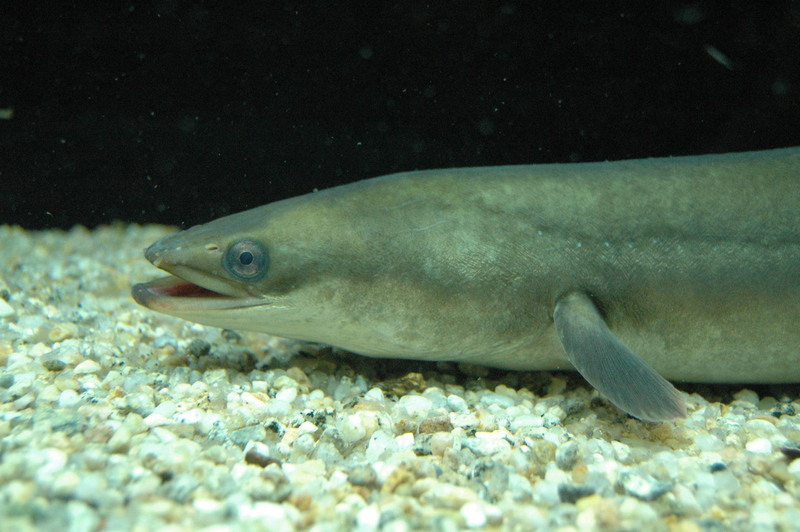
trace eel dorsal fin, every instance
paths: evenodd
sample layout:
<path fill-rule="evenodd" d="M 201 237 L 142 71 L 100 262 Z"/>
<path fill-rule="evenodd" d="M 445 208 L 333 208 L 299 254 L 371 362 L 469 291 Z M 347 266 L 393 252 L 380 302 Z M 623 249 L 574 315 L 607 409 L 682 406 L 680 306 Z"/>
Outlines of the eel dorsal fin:
<path fill-rule="evenodd" d="M 686 407 L 679 391 L 641 358 L 624 345 L 610 330 L 590 297 L 580 292 L 570 292 L 557 301 L 554 312 L 555 325 L 560 339 L 569 360 L 581 375 L 606 398 L 623 411 L 641 420 L 657 422 L 686 416 Z"/>

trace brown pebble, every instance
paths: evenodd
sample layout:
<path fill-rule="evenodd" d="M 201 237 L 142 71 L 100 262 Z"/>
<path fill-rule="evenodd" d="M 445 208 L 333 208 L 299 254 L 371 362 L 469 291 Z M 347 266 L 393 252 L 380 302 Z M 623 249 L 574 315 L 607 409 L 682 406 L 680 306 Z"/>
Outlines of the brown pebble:
<path fill-rule="evenodd" d="M 298 388 L 301 393 L 308 393 L 312 388 L 312 384 L 310 379 L 305 372 L 301 369 L 297 367 L 291 367 L 287 369 L 287 375 L 298 383 Z"/>
<path fill-rule="evenodd" d="M 532 456 L 538 464 L 548 464 L 555 460 L 556 446 L 551 442 L 544 440 L 536 440 L 531 444 Z"/>
<path fill-rule="evenodd" d="M 293 494 L 288 498 L 288 502 L 294 506 L 302 512 L 307 512 L 311 507 L 313 500 L 312 496 L 307 493 L 300 493 L 298 494 Z"/>
<path fill-rule="evenodd" d="M 197 338 L 188 343 L 186 348 L 186 352 L 190 355 L 196 357 L 201 357 L 206 356 L 210 353 L 211 349 L 211 345 L 207 341 Z"/>
<path fill-rule="evenodd" d="M 453 426 L 448 416 L 437 416 L 424 419 L 419 426 L 419 433 L 451 432 L 453 430 Z"/>
<path fill-rule="evenodd" d="M 578 484 L 585 484 L 588 479 L 588 467 L 584 464 L 579 464 L 572 469 L 571 474 L 573 481 Z"/>
<path fill-rule="evenodd" d="M 223 329 L 221 336 L 231 343 L 237 343 L 241 341 L 241 335 L 237 332 L 233 330 L 227 329 Z"/>
<path fill-rule="evenodd" d="M 375 486 L 377 482 L 377 476 L 374 469 L 368 465 L 364 465 L 355 468 L 351 470 L 348 476 L 350 483 L 356 486 Z"/>
<path fill-rule="evenodd" d="M 280 462 L 272 457 L 265 454 L 254 448 L 251 448 L 246 452 L 245 457 L 245 462 L 250 464 L 257 465 L 262 467 L 266 467 L 271 464 L 276 464 L 280 465 Z"/>
<path fill-rule="evenodd" d="M 382 382 L 377 384 L 377 387 L 384 391 L 397 395 L 404 395 L 413 392 L 422 393 L 426 387 L 426 382 L 422 374 L 412 372 L 398 379 L 394 379 Z"/>
<path fill-rule="evenodd" d="M 784 446 L 780 448 L 780 451 L 788 458 L 792 461 L 800 457 L 800 447 L 792 445 L 793 446 Z"/>
<path fill-rule="evenodd" d="M 381 493 L 395 493 L 401 486 L 406 485 L 410 486 L 414 482 L 414 477 L 412 473 L 406 469 L 398 466 L 389 476 L 384 483 L 381 489 Z"/>
<path fill-rule="evenodd" d="M 49 339 L 54 342 L 59 342 L 71 338 L 77 338 L 79 335 L 78 327 L 72 323 L 67 322 L 65 323 L 56 323 L 50 330 L 48 334 Z"/>
<path fill-rule="evenodd" d="M 64 361 L 56 359 L 49 359 L 51 360 L 46 360 L 42 362 L 43 367 L 49 371 L 57 372 L 65 369 L 66 365 Z"/>

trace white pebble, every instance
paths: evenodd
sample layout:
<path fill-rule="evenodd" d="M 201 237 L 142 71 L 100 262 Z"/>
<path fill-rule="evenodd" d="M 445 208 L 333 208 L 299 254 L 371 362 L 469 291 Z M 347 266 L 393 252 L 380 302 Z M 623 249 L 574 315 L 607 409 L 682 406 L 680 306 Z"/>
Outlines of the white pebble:
<path fill-rule="evenodd" d="M 269 402 L 265 408 L 264 413 L 268 416 L 279 418 L 288 416 L 292 409 L 291 404 L 282 400 L 276 399 Z"/>
<path fill-rule="evenodd" d="M 298 428 L 298 433 L 306 433 L 308 434 L 317 432 L 319 429 L 316 425 L 308 421 L 304 421 Z"/>
<path fill-rule="evenodd" d="M 7 302 L 4 299 L 0 298 L 0 317 L 4 317 L 12 315 L 15 313 L 15 309 Z"/>
<path fill-rule="evenodd" d="M 543 426 L 547 428 L 551 428 L 559 425 L 564 416 L 556 415 L 550 412 L 547 412 L 542 415 L 542 422 Z"/>
<path fill-rule="evenodd" d="M 729 470 L 723 470 L 713 474 L 713 476 L 717 493 L 729 494 L 736 493 L 741 487 L 741 485 L 734 473 Z"/>
<path fill-rule="evenodd" d="M 491 432 L 476 432 L 475 437 L 468 440 L 468 447 L 474 452 L 480 456 L 490 456 L 510 449 L 511 445 L 505 438 L 505 432 L 499 431 Z"/>
<path fill-rule="evenodd" d="M 759 397 L 757 393 L 751 390 L 747 389 L 743 389 L 733 395 L 734 400 L 746 402 L 750 403 L 754 405 L 758 405 L 759 401 Z"/>
<path fill-rule="evenodd" d="M 487 522 L 487 517 L 480 503 L 476 502 L 469 502 L 461 506 L 460 513 L 464 520 L 467 527 L 470 528 L 477 528 L 484 527 Z"/>
<path fill-rule="evenodd" d="M 253 520 L 266 523 L 269 522 L 271 528 L 276 526 L 279 530 L 284 528 L 288 523 L 286 522 L 287 516 L 286 508 L 282 505 L 269 502 L 257 502 L 253 504 L 242 505 L 237 510 L 240 517 L 244 519 Z"/>
<path fill-rule="evenodd" d="M 12 404 L 14 411 L 18 411 L 26 409 L 29 406 L 35 402 L 36 396 L 32 393 L 28 393 L 14 400 Z"/>
<path fill-rule="evenodd" d="M 187 411 L 175 414 L 171 417 L 177 421 L 181 423 L 192 425 L 199 423 L 205 415 L 204 411 L 198 408 L 192 409 Z"/>
<path fill-rule="evenodd" d="M 362 439 L 366 436 L 366 431 L 360 415 L 355 414 L 343 417 L 342 417 L 337 420 L 336 427 L 342 440 L 346 443 L 353 443 Z"/>
<path fill-rule="evenodd" d="M 400 414 L 415 420 L 422 420 L 427 417 L 432 407 L 432 401 L 424 397 L 417 395 L 406 395 L 401 397 L 397 404 L 397 409 Z"/>
<path fill-rule="evenodd" d="M 451 415 L 450 420 L 452 425 L 466 429 L 475 428 L 479 426 L 480 422 L 475 414 L 459 414 Z"/>
<path fill-rule="evenodd" d="M 516 432 L 523 428 L 542 427 L 543 425 L 543 418 L 540 416 L 525 414 L 512 419 L 509 427 L 512 432 Z"/>
<path fill-rule="evenodd" d="M 258 408 L 258 409 L 262 409 L 266 407 L 266 402 L 262 396 L 253 394 L 249 392 L 243 392 L 240 397 L 243 404 L 254 406 Z M 236 398 L 229 398 L 229 402 L 235 402 Z"/>
<path fill-rule="evenodd" d="M 57 476 L 52 482 L 50 486 L 50 489 L 55 496 L 62 497 L 66 497 L 72 495 L 80 481 L 80 476 L 74 471 L 64 471 Z"/>
<path fill-rule="evenodd" d="M 367 391 L 364 397 L 367 400 L 378 402 L 383 402 L 385 399 L 383 391 L 379 388 L 372 388 L 368 391 Z"/>
<path fill-rule="evenodd" d="M 275 379 L 274 384 L 275 388 L 279 389 L 292 388 L 297 389 L 298 385 L 297 381 L 286 375 L 281 375 Z"/>
<path fill-rule="evenodd" d="M 366 530 L 376 530 L 380 523 L 380 510 L 377 504 L 370 504 L 359 510 L 356 516 L 356 523 L 359 529 Z"/>
<path fill-rule="evenodd" d="M 57 401 L 62 391 L 55 385 L 51 384 L 44 387 L 38 395 L 37 399 L 40 401 L 45 401 L 50 402 Z"/>
<path fill-rule="evenodd" d="M 433 488 L 425 492 L 422 497 L 422 501 L 449 508 L 460 508 L 464 505 L 478 500 L 477 494 L 472 490 L 466 487 L 456 486 L 449 484 L 438 484 Z"/>
<path fill-rule="evenodd" d="M 480 396 L 480 402 L 486 405 L 497 405 L 504 408 L 509 408 L 515 404 L 515 400 L 510 397 L 491 392 L 483 392 Z"/>
<path fill-rule="evenodd" d="M 383 430 L 377 430 L 371 435 L 365 454 L 366 459 L 370 462 L 373 463 L 383 458 L 384 453 L 385 453 L 393 447 L 394 438 L 388 434 Z"/>
<path fill-rule="evenodd" d="M 53 448 L 46 448 L 36 451 L 34 451 L 29 454 L 31 466 L 36 466 L 36 475 L 37 481 L 49 483 L 54 475 L 62 470 L 65 466 L 67 462 L 67 454 L 63 451 Z"/>
<path fill-rule="evenodd" d="M 97 362 L 93 360 L 86 360 L 78 364 L 74 369 L 74 374 L 92 374 L 97 373 L 101 370 L 101 366 Z"/>
<path fill-rule="evenodd" d="M 693 441 L 700 451 L 711 452 L 718 451 L 724 448 L 723 442 L 715 436 L 710 434 L 698 434 Z"/>
<path fill-rule="evenodd" d="M 251 391 L 261 393 L 267 393 L 269 387 L 267 382 L 262 380 L 255 380 L 251 382 Z"/>
<path fill-rule="evenodd" d="M 276 393 L 275 398 L 278 400 L 284 401 L 288 403 L 291 403 L 297 398 L 298 392 L 297 388 L 292 387 L 288 387 L 280 390 Z"/>
<path fill-rule="evenodd" d="M 67 522 L 70 524 L 68 530 L 83 531 L 88 531 L 97 530 L 100 525 L 100 517 L 96 511 L 88 505 L 81 501 L 77 500 L 71 500 L 66 504 L 67 510 Z"/>
<path fill-rule="evenodd" d="M 109 449 L 113 452 L 117 452 L 126 448 L 130 441 L 131 437 L 131 433 L 126 426 L 122 425 L 117 429 L 108 442 Z"/>
<path fill-rule="evenodd" d="M 307 455 L 311 453 L 314 449 L 316 445 L 316 442 L 313 437 L 309 434 L 300 434 L 294 441 L 292 444 L 293 448 L 298 450 Z"/>
<path fill-rule="evenodd" d="M 221 502 L 214 499 L 206 498 L 198 498 L 193 501 L 193 507 L 204 519 L 213 518 L 219 518 L 225 513 L 225 505 Z"/>
<path fill-rule="evenodd" d="M 464 412 L 468 410 L 467 402 L 461 397 L 456 395 L 449 395 L 447 398 L 447 402 L 450 409 L 454 412 Z"/>
<path fill-rule="evenodd" d="M 80 397 L 74 390 L 68 389 L 61 392 L 58 401 L 58 406 L 62 408 L 73 408 L 80 402 Z"/>
<path fill-rule="evenodd" d="M 746 445 L 746 451 L 756 454 L 763 454 L 767 455 L 772 453 L 773 448 L 772 444 L 769 439 L 763 438 L 758 438 L 748 442 Z"/>
<path fill-rule="evenodd" d="M 177 409 L 177 404 L 172 401 L 163 401 L 156 406 L 152 414 L 160 415 L 168 418 L 172 417 L 175 413 Z"/>
<path fill-rule="evenodd" d="M 222 417 L 219 413 L 205 413 L 202 417 L 198 422 L 195 429 L 202 434 L 207 435 L 213 430 L 221 425 Z"/>
<path fill-rule="evenodd" d="M 627 445 L 621 442 L 613 441 L 611 443 L 616 455 L 617 461 L 625 463 L 630 459 L 631 455 L 631 448 Z"/>
<path fill-rule="evenodd" d="M 753 435 L 765 436 L 774 435 L 780 436 L 780 430 L 772 423 L 763 419 L 752 419 L 744 423 L 744 427 L 746 432 Z"/>
<path fill-rule="evenodd" d="M 788 466 L 787 471 L 795 478 L 795 482 L 800 481 L 800 459 L 793 460 Z"/>
<path fill-rule="evenodd" d="M 146 426 L 151 428 L 156 427 L 172 424 L 171 420 L 159 414 L 153 413 L 144 418 L 144 423 Z"/>
<path fill-rule="evenodd" d="M 350 398 L 358 394 L 359 392 L 358 388 L 347 378 L 343 378 L 338 380 L 332 394 L 335 400 L 346 401 Z"/>
<path fill-rule="evenodd" d="M 415 439 L 413 433 L 407 433 L 400 435 L 395 438 L 395 442 L 400 450 L 405 449 L 411 448 L 414 444 Z"/>

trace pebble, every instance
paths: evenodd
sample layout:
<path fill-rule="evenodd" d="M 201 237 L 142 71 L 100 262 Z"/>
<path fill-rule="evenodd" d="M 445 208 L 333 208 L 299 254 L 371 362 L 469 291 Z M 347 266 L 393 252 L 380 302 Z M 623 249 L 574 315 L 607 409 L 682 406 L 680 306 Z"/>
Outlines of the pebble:
<path fill-rule="evenodd" d="M 568 471 L 573 468 L 577 461 L 579 450 L 578 444 L 574 441 L 568 441 L 558 447 L 555 454 L 555 461 L 557 466 L 564 471 Z"/>
<path fill-rule="evenodd" d="M 88 532 L 98 530 L 101 518 L 97 511 L 81 501 L 74 500 L 67 502 L 67 519 L 69 523 L 69 532 Z"/>
<path fill-rule="evenodd" d="M 463 518 L 467 528 L 483 528 L 487 523 L 487 517 L 480 503 L 476 502 L 469 502 L 461 506 L 460 513 Z"/>
<path fill-rule="evenodd" d="M 427 417 L 433 405 L 431 400 L 425 397 L 417 395 L 409 394 L 400 398 L 395 409 L 399 415 L 413 420 L 417 420 L 421 421 Z"/>
<path fill-rule="evenodd" d="M 460 509 L 466 504 L 478 501 L 478 495 L 472 490 L 468 488 L 446 484 L 437 483 L 422 494 L 421 500 L 434 505 L 454 509 Z"/>
<path fill-rule="evenodd" d="M 455 395 L 449 395 L 446 400 L 448 406 L 452 412 L 468 412 L 469 408 L 466 401 L 462 397 Z"/>
<path fill-rule="evenodd" d="M 511 444 L 507 438 L 509 437 L 507 432 L 498 430 L 490 432 L 476 432 L 474 440 L 470 440 L 469 446 L 474 452 L 480 456 L 487 456 L 497 454 L 511 449 Z"/>
<path fill-rule="evenodd" d="M 494 405 L 499 406 L 502 408 L 508 408 L 512 407 L 515 403 L 514 398 L 504 395 L 496 393 L 488 392 L 481 394 L 480 399 L 481 403 L 487 406 Z"/>
<path fill-rule="evenodd" d="M 751 390 L 747 389 L 743 389 L 733 394 L 734 401 L 741 401 L 750 404 L 754 406 L 759 404 L 759 397 L 757 393 Z"/>
<path fill-rule="evenodd" d="M 357 414 L 346 416 L 341 416 L 338 420 L 336 424 L 341 439 L 346 443 L 351 444 L 364 438 L 367 436 L 367 430 L 363 423 L 361 415 Z"/>
<path fill-rule="evenodd" d="M 6 261 L 22 256 L 48 256 L 35 271 L 15 271 L 13 299 L 0 301 L 0 500 L 15 512 L 8 529 L 30 530 L 65 522 L 71 530 L 124 529 L 227 529 L 404 531 L 409 530 L 619 530 L 792 529 L 800 519 L 794 486 L 800 482 L 800 462 L 794 449 L 800 438 L 800 420 L 794 414 L 798 392 L 788 385 L 778 398 L 737 389 L 730 404 L 711 403 L 694 393 L 688 418 L 661 426 L 628 419 L 591 400 L 595 393 L 568 374 L 505 372 L 467 365 L 467 378 L 451 364 L 411 365 L 405 374 L 381 361 L 316 351 L 314 356 L 295 355 L 301 344 L 243 332 L 225 332 L 159 315 L 137 306 L 130 299 L 129 284 L 155 274 L 139 251 L 168 230 L 162 227 L 115 226 L 88 231 L 36 233 L 0 226 L 0 244 Z M 98 269 L 97 256 L 109 263 Z"/>
<path fill-rule="evenodd" d="M 15 381 L 15 376 L 12 374 L 5 373 L 7 374 L 0 374 L 0 388 L 4 388 L 6 389 L 10 388 L 14 385 Z"/>
<path fill-rule="evenodd" d="M 713 435 L 700 433 L 695 436 L 694 443 L 700 451 L 709 452 L 718 451 L 724 449 L 724 444 L 720 439 Z"/>
<path fill-rule="evenodd" d="M 544 420 L 543 416 L 532 415 L 528 414 L 524 414 L 517 417 L 513 418 L 509 426 L 510 430 L 515 433 L 524 428 L 535 428 L 544 426 Z"/>
<path fill-rule="evenodd" d="M 765 438 L 757 438 L 746 443 L 746 449 L 748 452 L 756 454 L 769 455 L 773 452 L 773 446 L 769 439 Z"/>
<path fill-rule="evenodd" d="M 290 388 L 284 388 L 278 391 L 275 396 L 275 400 L 283 401 L 287 403 L 291 403 L 297 398 L 298 394 L 297 388 L 288 387 Z"/>
<path fill-rule="evenodd" d="M 370 504 L 359 510 L 356 515 L 356 524 L 359 530 L 377 530 L 380 524 L 380 520 L 381 514 L 380 510 L 376 504 Z"/>
<path fill-rule="evenodd" d="M 144 422 L 147 427 L 152 428 L 159 427 L 172 424 L 172 420 L 160 414 L 154 412 L 146 417 L 144 418 Z"/>
<path fill-rule="evenodd" d="M 187 353 L 195 357 L 201 357 L 208 356 L 211 350 L 211 345 L 206 341 L 202 339 L 196 338 L 189 343 L 186 348 Z"/>
<path fill-rule="evenodd" d="M 246 427 L 230 432 L 230 440 L 235 444 L 241 447 L 245 447 L 250 441 L 256 441 L 254 442 L 264 441 L 266 437 L 266 429 L 260 425 L 255 425 Z"/>
<path fill-rule="evenodd" d="M 12 316 L 15 314 L 15 310 L 13 306 L 6 301 L 0 297 L 0 317 L 4 318 Z"/>
<path fill-rule="evenodd" d="M 564 483 L 557 486 L 558 498 L 561 502 L 570 503 L 575 503 L 581 499 L 596 494 L 597 488 L 593 485 Z"/>
<path fill-rule="evenodd" d="M 58 399 L 58 407 L 68 409 L 74 408 L 80 401 L 80 396 L 73 390 L 70 389 L 62 391 Z"/>
<path fill-rule="evenodd" d="M 645 501 L 652 501 L 660 497 L 671 490 L 674 484 L 672 482 L 658 481 L 654 479 L 651 475 L 641 472 L 625 471 L 620 474 L 619 481 L 626 493 Z"/>
<path fill-rule="evenodd" d="M 50 329 L 48 333 L 48 338 L 54 342 L 60 342 L 69 338 L 79 338 L 79 331 L 77 325 L 67 322 L 65 323 L 55 323 Z"/>
<path fill-rule="evenodd" d="M 57 359 L 51 359 L 49 360 L 43 360 L 42 364 L 47 370 L 56 372 L 64 370 L 66 367 L 65 361 Z"/>

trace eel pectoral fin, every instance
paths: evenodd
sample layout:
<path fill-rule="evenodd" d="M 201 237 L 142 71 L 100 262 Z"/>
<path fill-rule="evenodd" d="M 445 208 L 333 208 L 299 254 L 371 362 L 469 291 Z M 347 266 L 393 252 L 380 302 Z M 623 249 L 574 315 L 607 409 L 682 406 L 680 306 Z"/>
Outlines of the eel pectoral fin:
<path fill-rule="evenodd" d="M 679 391 L 641 358 L 624 345 L 610 330 L 592 300 L 585 293 L 571 292 L 558 300 L 555 307 L 554 318 L 556 329 L 569 360 L 581 375 L 604 396 L 623 411 L 642 420 L 656 422 L 686 416 L 686 407 Z"/>

